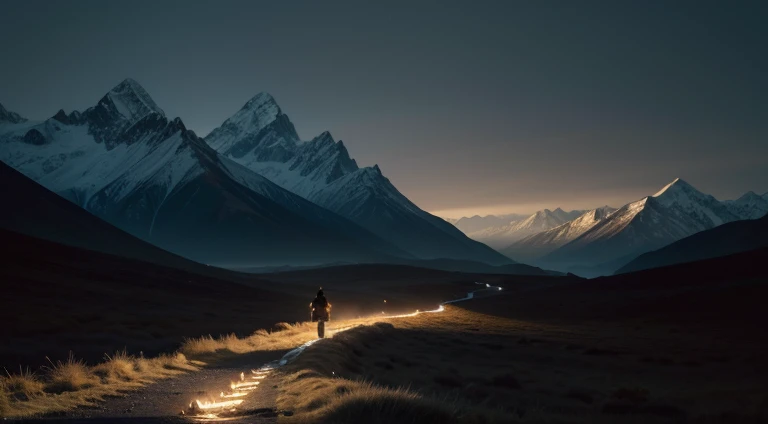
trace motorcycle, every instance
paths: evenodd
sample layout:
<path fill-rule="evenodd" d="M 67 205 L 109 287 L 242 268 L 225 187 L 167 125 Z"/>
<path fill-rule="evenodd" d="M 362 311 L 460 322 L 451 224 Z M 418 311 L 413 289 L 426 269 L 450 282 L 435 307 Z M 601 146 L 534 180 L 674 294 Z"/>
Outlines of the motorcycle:
<path fill-rule="evenodd" d="M 330 313 L 331 307 L 330 303 L 324 308 L 317 308 L 310 302 L 310 322 L 318 322 L 318 338 L 324 338 L 325 330 L 325 322 L 330 320 Z"/>

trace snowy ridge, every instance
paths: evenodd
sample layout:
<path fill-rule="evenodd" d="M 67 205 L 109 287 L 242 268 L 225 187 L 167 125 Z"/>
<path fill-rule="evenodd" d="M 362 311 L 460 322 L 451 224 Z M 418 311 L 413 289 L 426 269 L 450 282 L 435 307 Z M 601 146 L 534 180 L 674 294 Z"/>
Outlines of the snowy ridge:
<path fill-rule="evenodd" d="M 258 95 L 206 137 L 205 141 L 221 155 L 265 177 L 272 182 L 352 221 L 417 257 L 427 259 L 448 258 L 477 260 L 494 264 L 510 263 L 509 259 L 480 244 L 467 239 L 461 232 L 446 222 L 423 211 L 401 194 L 382 174 L 378 166 L 361 169 L 351 157 L 342 141 L 337 141 L 326 131 L 309 141 L 300 142 L 293 125 L 268 94 L 263 93 Z M 414 237 L 418 232 L 422 233 L 421 239 Z"/>
<path fill-rule="evenodd" d="M 672 209 L 679 217 L 692 218 L 696 221 L 693 230 L 699 231 L 739 219 L 731 213 L 718 201 L 712 196 L 702 193 L 683 180 L 677 178 L 653 196 L 657 200 L 660 205 Z"/>
<path fill-rule="evenodd" d="M 241 158 L 248 153 L 259 152 L 264 149 L 274 149 L 279 146 L 292 152 L 299 139 L 291 123 L 284 128 L 279 128 L 279 122 L 284 115 L 274 99 L 270 94 L 262 92 L 250 99 L 240 110 L 205 137 L 207 143 L 216 151 L 226 156 Z M 288 121 L 286 116 L 282 121 Z M 272 130 L 272 134 L 266 134 Z"/>
<path fill-rule="evenodd" d="M 254 266 L 340 262 L 385 262 L 395 257 L 408 258 L 412 257 L 359 226 L 276 185 L 265 178 L 219 155 L 184 126 L 180 119 L 168 120 L 144 90 L 134 80 L 126 80 L 106 94 L 97 105 L 83 112 L 59 113 L 42 123 L 0 124 L 0 159 L 19 170 L 27 176 L 105 220 L 134 235 L 166 249 L 197 261 L 225 266 Z"/>
<path fill-rule="evenodd" d="M 138 84 L 135 80 L 128 78 L 110 91 L 105 97 L 116 109 L 120 115 L 132 124 L 134 124 L 153 112 L 165 117 L 164 112 L 155 103 L 142 86 Z"/>
<path fill-rule="evenodd" d="M 0 125 L 6 123 L 13 124 L 17 124 L 22 123 L 28 120 L 17 113 L 5 109 L 1 103 L 0 105 Z"/>
<path fill-rule="evenodd" d="M 194 172 L 190 173 L 196 162 L 188 149 L 182 149 L 182 139 L 179 132 L 161 144 L 152 144 L 140 141 L 148 141 L 153 137 L 147 136 L 135 143 L 119 145 L 109 150 L 106 144 L 97 142 L 89 132 L 89 125 L 65 126 L 52 119 L 42 123 L 4 134 L 7 140 L 0 151 L 0 160 L 12 166 L 39 183 L 85 207 L 96 193 L 109 187 L 106 193 L 118 200 L 123 198 L 136 187 L 147 182 L 156 181 L 170 190 L 184 179 L 193 176 Z M 49 142 L 41 146 L 31 145 L 23 141 L 23 134 L 35 129 L 43 134 Z"/>
<path fill-rule="evenodd" d="M 526 237 L 561 225 L 581 215 L 584 211 L 575 210 L 568 212 L 563 211 L 560 207 L 553 211 L 546 209 L 537 212 L 520 221 L 515 221 L 503 226 L 487 228 L 483 230 L 467 234 L 470 238 L 484 243 L 494 248 L 499 249 L 505 248 L 513 243 Z"/>
<path fill-rule="evenodd" d="M 608 206 L 603 207 L 591 210 L 574 219 L 554 228 L 528 236 L 516 242 L 501 251 L 503 253 L 517 260 L 521 260 L 525 261 L 538 258 L 575 239 L 589 230 L 615 212 L 617 210 Z"/>
<path fill-rule="evenodd" d="M 463 217 L 457 220 L 445 219 L 466 234 L 472 233 L 495 227 L 501 227 L 521 220 L 527 218 L 527 215 L 515 214 L 508 214 L 504 215 L 489 215 L 481 217 L 482 216 L 477 215 L 470 217 Z"/>
<path fill-rule="evenodd" d="M 761 196 L 758 195 L 752 191 L 751 190 L 736 200 L 726 200 L 723 203 L 730 212 L 742 219 L 758 219 L 768 214 L 768 194 Z"/>
<path fill-rule="evenodd" d="M 289 159 L 284 162 L 262 160 L 258 148 L 239 158 L 228 155 L 229 158 L 266 177 L 275 183 L 288 190 L 308 199 L 312 199 L 314 194 L 325 189 L 335 181 L 359 169 L 356 162 L 350 157 L 342 141 L 336 142 L 327 131 L 310 141 L 296 144 Z M 323 203 L 318 203 L 327 208 Z"/>
<path fill-rule="evenodd" d="M 578 237 L 537 261 L 539 265 L 545 264 L 559 270 L 569 270 L 576 266 L 592 268 L 591 275 L 609 274 L 639 254 L 659 248 L 687 236 L 740 218 L 728 210 L 726 206 L 711 196 L 700 192 L 681 179 L 676 179 L 654 195 L 625 205 L 598 223 Z"/>

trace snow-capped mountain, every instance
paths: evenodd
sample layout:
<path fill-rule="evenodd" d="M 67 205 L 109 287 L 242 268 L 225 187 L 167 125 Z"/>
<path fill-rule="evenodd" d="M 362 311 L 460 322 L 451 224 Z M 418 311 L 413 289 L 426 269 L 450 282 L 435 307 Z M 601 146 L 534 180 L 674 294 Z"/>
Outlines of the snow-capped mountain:
<path fill-rule="evenodd" d="M 283 189 L 261 176 L 219 155 L 191 131 L 187 130 L 179 118 L 170 121 L 139 84 L 129 78 L 111 90 L 96 105 L 82 112 L 75 111 L 69 114 L 62 111 L 42 123 L 0 124 L 0 159 L 39 183 L 125 231 L 168 250 L 198 261 L 228 266 L 311 264 L 344 261 L 356 262 L 385 261 L 394 256 L 411 257 L 406 253 L 350 221 Z"/>
<path fill-rule="evenodd" d="M 447 258 L 477 260 L 492 264 L 510 263 L 509 259 L 482 244 L 471 240 L 449 223 L 422 210 L 400 193 L 382 173 L 378 166 L 359 168 L 355 160 L 350 157 L 343 141 L 335 141 L 328 131 L 309 141 L 300 141 L 292 123 L 269 94 L 260 93 L 247 102 L 240 110 L 205 137 L 205 141 L 223 156 L 263 176 L 280 186 L 342 216 L 351 220 L 403 250 L 423 259 Z"/>
<path fill-rule="evenodd" d="M 616 211 L 616 209 L 609 206 L 605 206 L 585 212 L 577 218 L 551 229 L 534 234 L 524 238 L 503 249 L 502 253 L 523 262 L 533 260 L 553 251 L 580 236 Z"/>
<path fill-rule="evenodd" d="M 28 121 L 17 113 L 6 110 L 2 104 L 0 104 L 0 124 L 7 123 L 16 124 Z"/>
<path fill-rule="evenodd" d="M 575 239 L 540 259 L 536 264 L 543 264 L 564 271 L 578 267 L 594 267 L 592 274 L 605 274 L 610 273 L 633 258 L 645 252 L 654 250 L 687 236 L 738 219 L 727 207 L 713 197 L 700 192 L 681 179 L 676 179 L 655 194 L 625 205 Z"/>
<path fill-rule="evenodd" d="M 734 214 L 742 219 L 755 219 L 760 218 L 768 214 L 768 194 L 762 196 L 758 195 L 752 191 L 751 190 L 736 200 L 727 200 L 722 203 Z"/>
<path fill-rule="evenodd" d="M 524 219 L 518 221 L 514 221 L 506 225 L 488 228 L 467 234 L 470 238 L 484 243 L 496 249 L 501 249 L 511 245 L 511 244 L 528 236 L 556 227 L 574 219 L 581 215 L 585 211 L 575 210 L 568 212 L 558 208 L 553 211 L 548 209 L 538 211 Z"/>
<path fill-rule="evenodd" d="M 514 214 L 506 214 L 504 215 L 493 215 L 481 216 L 477 215 L 470 217 L 463 217 L 457 220 L 447 220 L 450 222 L 460 230 L 466 234 L 468 234 L 481 231 L 489 228 L 500 227 L 519 221 L 528 217 L 528 215 Z"/>

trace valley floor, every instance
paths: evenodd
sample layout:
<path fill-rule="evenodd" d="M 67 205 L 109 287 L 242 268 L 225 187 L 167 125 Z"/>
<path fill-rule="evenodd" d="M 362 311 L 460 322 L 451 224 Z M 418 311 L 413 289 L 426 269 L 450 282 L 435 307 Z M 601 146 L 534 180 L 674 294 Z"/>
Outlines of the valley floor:
<path fill-rule="evenodd" d="M 243 403 L 227 419 L 321 423 L 512 422 L 537 423 L 761 423 L 768 419 L 768 343 L 761 328 L 768 312 L 761 306 L 767 290 L 764 279 L 741 275 L 725 281 L 714 273 L 675 281 L 652 279 L 656 272 L 598 280 L 540 279 L 527 277 L 485 276 L 487 282 L 504 286 L 504 290 L 445 307 L 444 312 L 392 318 L 370 315 L 378 308 L 384 309 L 383 296 L 403 309 L 459 297 L 476 287 L 473 276 L 410 269 L 357 267 L 271 276 L 280 282 L 279 290 L 303 292 L 321 285 L 333 294 L 335 318 L 329 327 L 330 338 L 310 345 L 298 357 L 270 373 L 258 390 L 248 391 Z M 180 348 L 185 357 L 208 367 L 140 388 L 134 384 L 128 397 L 110 399 L 66 414 L 66 420 L 121 420 L 153 417 L 167 421 L 185 421 L 201 411 L 188 407 L 193 401 L 211 402 L 238 391 L 229 384 L 260 377 L 248 372 L 281 357 L 285 351 L 316 339 L 312 324 L 279 324 L 272 332 L 260 330 L 248 336 L 203 337 L 186 341 Z"/>
<path fill-rule="evenodd" d="M 291 422 L 364 422 L 373 423 L 404 422 L 497 422 L 566 423 L 591 422 L 665 423 L 688 422 L 717 423 L 762 422 L 768 417 L 768 370 L 765 366 L 766 345 L 761 343 L 721 344 L 705 339 L 667 332 L 662 328 L 637 329 L 630 332 L 620 326 L 594 323 L 568 326 L 504 318 L 464 309 L 460 306 L 448 306 L 445 313 L 423 315 L 356 328 L 310 348 L 283 371 L 288 375 L 280 387 L 279 408 L 292 408 L 296 414 L 284 420 Z M 483 309 L 484 300 L 466 303 L 474 309 Z"/>

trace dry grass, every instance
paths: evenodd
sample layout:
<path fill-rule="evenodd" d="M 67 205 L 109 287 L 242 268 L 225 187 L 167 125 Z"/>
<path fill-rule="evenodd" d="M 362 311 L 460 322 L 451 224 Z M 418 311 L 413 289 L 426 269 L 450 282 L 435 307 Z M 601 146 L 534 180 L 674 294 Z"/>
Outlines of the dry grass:
<path fill-rule="evenodd" d="M 45 385 L 41 382 L 37 376 L 28 369 L 20 369 L 18 374 L 12 374 L 6 371 L 7 377 L 3 378 L 2 384 L 0 384 L 0 394 L 4 397 L 6 402 L 8 402 L 9 397 L 20 400 L 26 400 L 42 393 L 44 389 Z"/>
<path fill-rule="evenodd" d="M 106 361 L 91 367 L 71 355 L 67 361 L 52 363 L 50 367 L 44 368 L 40 376 L 27 371 L 0 377 L 0 416 L 10 418 L 28 417 L 65 411 L 80 406 L 90 405 L 109 396 L 114 396 L 163 378 L 168 378 L 183 372 L 198 370 L 202 363 L 188 360 L 183 354 L 163 355 L 153 358 L 133 357 L 121 351 L 113 355 L 104 357 Z"/>
<path fill-rule="evenodd" d="M 99 383 L 98 377 L 94 374 L 90 368 L 85 365 L 84 361 L 75 359 L 71 352 L 68 359 L 65 363 L 60 361 L 53 365 L 49 368 L 48 379 L 46 386 L 47 391 L 53 393 L 73 392 L 91 387 Z"/>
<path fill-rule="evenodd" d="M 192 358 L 209 359 L 218 355 L 240 354 L 252 352 L 290 349 L 317 338 L 316 326 L 306 322 L 293 324 L 279 323 L 275 326 L 278 331 L 271 332 L 261 329 L 244 338 L 239 338 L 234 334 L 225 335 L 215 338 L 209 335 L 185 340 L 179 351 Z"/>
<path fill-rule="evenodd" d="M 75 359 L 71 354 L 67 361 L 53 363 L 39 376 L 27 371 L 0 377 L 0 412 L 2 417 L 28 417 L 64 411 L 80 406 L 86 406 L 110 396 L 136 389 L 146 384 L 184 372 L 197 370 L 206 363 L 200 360 L 215 361 L 223 356 L 253 352 L 291 349 L 316 338 L 316 326 L 310 323 L 280 323 L 275 326 L 276 331 L 258 330 L 248 337 L 240 338 L 233 334 L 226 335 L 215 338 L 210 335 L 186 340 L 177 353 L 154 358 L 134 357 L 123 351 L 110 355 L 105 355 L 104 362 L 89 367 L 84 361 Z"/>
<path fill-rule="evenodd" d="M 691 405 L 717 393 L 705 385 L 692 386 L 686 379 L 696 377 L 704 370 L 719 378 L 725 368 L 739 364 L 722 363 L 675 369 L 643 363 L 643 373 L 638 373 L 638 359 L 648 355 L 646 350 L 657 349 L 644 338 L 641 343 L 613 345 L 626 339 L 608 337 L 592 328 L 565 327 L 506 319 L 448 306 L 445 313 L 421 315 L 393 320 L 370 318 L 331 323 L 326 330 L 331 339 L 312 345 L 300 357 L 283 368 L 286 374 L 277 400 L 279 409 L 294 413 L 279 419 L 286 422 L 351 423 L 427 422 L 508 423 L 662 423 L 713 417 L 705 423 L 737 422 L 718 418 L 728 402 L 713 402 L 712 412 L 686 414 L 674 404 Z M 92 368 L 72 359 L 38 376 L 23 372 L 14 380 L 9 377 L 0 378 L 0 410 L 3 416 L 18 417 L 72 409 L 177 373 L 197 368 L 193 365 L 248 352 L 291 349 L 316 338 L 316 326 L 310 323 L 276 324 L 273 331 L 260 330 L 242 339 L 233 334 L 217 337 L 207 336 L 186 340 L 178 354 L 149 359 L 118 352 Z M 752 390 L 743 385 L 729 387 L 728 396 L 742 398 Z M 765 417 L 763 409 L 743 409 L 744 417 Z M 588 355 L 593 350 L 622 351 L 621 355 Z M 26 391 L 26 400 L 18 399 Z"/>
<path fill-rule="evenodd" d="M 138 363 L 136 359 L 128 355 L 125 350 L 121 352 L 116 352 L 113 356 L 105 355 L 105 361 L 99 364 L 93 368 L 93 373 L 111 382 L 120 381 L 135 381 L 138 377 Z"/>
<path fill-rule="evenodd" d="M 404 386 L 389 386 L 363 380 L 366 368 L 360 358 L 362 346 L 374 340 L 381 341 L 387 332 L 392 330 L 392 324 L 380 323 L 335 335 L 331 340 L 313 346 L 293 363 L 287 365 L 286 371 L 290 373 L 283 382 L 278 400 L 278 408 L 294 411 L 294 416 L 281 418 L 285 422 L 307 422 L 352 423 L 365 422 L 371 424 L 399 422 L 404 423 L 438 422 L 445 423 L 464 422 L 503 423 L 515 418 L 500 411 L 475 408 L 456 398 L 439 398 L 429 394 L 421 393 Z"/>
<path fill-rule="evenodd" d="M 744 380 L 740 364 L 713 363 L 694 368 L 646 365 L 638 371 L 638 358 L 660 347 L 651 343 L 652 337 L 641 340 L 607 337 L 596 328 L 561 327 L 505 319 L 450 307 L 443 314 L 425 314 L 366 326 L 334 335 L 331 339 L 311 346 L 298 359 L 282 368 L 288 374 L 280 388 L 277 407 L 294 413 L 279 419 L 284 422 L 335 423 L 434 422 L 503 423 L 659 423 L 700 422 L 704 423 L 761 422 L 768 415 L 768 395 L 757 379 Z M 587 354 L 590 350 L 621 351 L 622 355 L 600 356 Z M 697 349 L 687 352 L 675 344 L 681 355 L 700 354 Z"/>
<path fill-rule="evenodd" d="M 283 419 L 287 422 L 325 422 L 356 423 L 365 422 L 369 424 L 388 423 L 415 423 L 432 422 L 449 423 L 456 422 L 457 410 L 447 403 L 428 398 L 404 388 L 393 389 L 375 385 L 369 382 L 309 376 L 306 372 L 297 372 L 287 377 L 284 384 L 291 393 L 283 396 L 280 403 L 288 404 L 296 416 Z M 311 393 L 311 396 L 301 395 Z"/>

